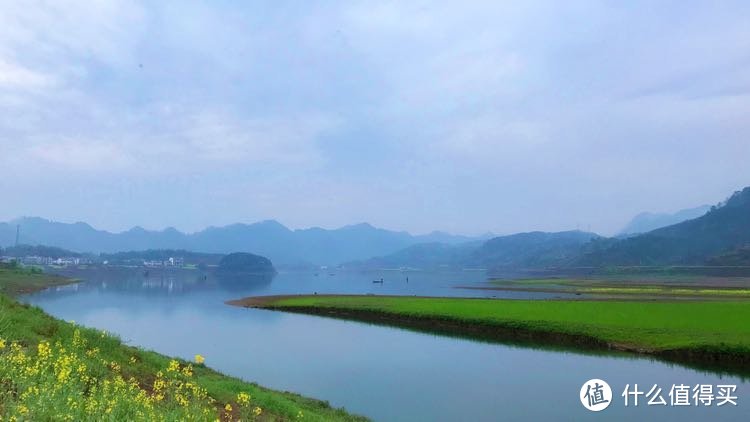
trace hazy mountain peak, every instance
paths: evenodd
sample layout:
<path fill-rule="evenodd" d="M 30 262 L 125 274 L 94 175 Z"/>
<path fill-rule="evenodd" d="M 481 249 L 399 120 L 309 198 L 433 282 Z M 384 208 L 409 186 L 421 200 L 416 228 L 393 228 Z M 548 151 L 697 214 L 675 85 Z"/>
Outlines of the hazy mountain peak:
<path fill-rule="evenodd" d="M 694 218 L 624 239 L 604 243 L 601 248 L 594 248 L 578 261 L 578 265 L 655 265 L 678 264 L 703 264 L 716 256 L 750 244 L 750 187 L 736 192 L 724 202 L 715 207 L 711 207 L 709 212 Z"/>
<path fill-rule="evenodd" d="M 673 213 L 662 213 L 642 212 L 635 216 L 623 229 L 620 233 L 622 235 L 645 233 L 659 228 L 668 226 L 699 217 L 703 215 L 712 208 L 708 205 L 702 205 L 697 207 L 679 210 Z"/>
<path fill-rule="evenodd" d="M 250 225 L 270 226 L 281 227 L 286 228 L 288 228 L 278 221 L 273 219 L 266 219 L 268 220 L 263 220 L 252 224 Z"/>
<path fill-rule="evenodd" d="M 377 230 L 377 228 L 366 222 L 363 222 L 359 223 L 350 225 L 346 225 L 340 229 L 346 229 L 367 230 Z"/>
<path fill-rule="evenodd" d="M 333 265 L 352 260 L 387 254 L 423 241 L 422 237 L 375 227 L 368 223 L 362 223 L 331 230 L 319 228 L 291 230 L 276 220 L 267 220 L 249 224 L 238 223 L 219 227 L 212 227 L 193 233 L 183 233 L 171 226 L 161 231 L 149 230 L 136 226 L 123 233 L 113 233 L 94 229 L 87 225 L 60 223 L 38 218 L 30 218 L 19 222 L 21 226 L 21 240 L 27 244 L 55 246 L 80 252 L 115 252 L 131 250 L 164 249 L 180 249 L 210 253 L 248 252 L 263 255 L 280 264 L 313 263 L 323 265 Z M 15 240 L 15 227 L 0 224 L 0 246 L 14 245 Z"/>

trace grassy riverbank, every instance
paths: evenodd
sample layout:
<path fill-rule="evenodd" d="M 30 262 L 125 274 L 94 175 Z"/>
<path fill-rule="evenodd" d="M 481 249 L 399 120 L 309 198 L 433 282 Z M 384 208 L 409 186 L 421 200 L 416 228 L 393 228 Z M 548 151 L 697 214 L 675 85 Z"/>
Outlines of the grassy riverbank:
<path fill-rule="evenodd" d="M 711 364 L 734 369 L 750 369 L 750 301 L 667 301 L 511 300 L 377 296 L 337 296 L 314 295 L 310 296 L 285 296 L 250 298 L 229 303 L 235 305 L 330 316 L 406 327 L 491 340 L 508 341 L 518 340 L 596 349 L 611 349 L 652 354 L 680 361 Z"/>
<path fill-rule="evenodd" d="M 22 304 L 5 295 L 0 295 L 0 420 L 132 420 L 286 420 L 351 421 L 364 419 L 330 407 L 327 403 L 286 392 L 278 392 L 220 374 L 201 363 L 204 357 L 196 357 L 196 362 L 186 362 L 125 345 L 116 337 L 100 331 L 57 320 L 35 307 Z M 33 286 L 38 289 L 49 279 L 61 285 L 62 279 L 16 270 L 0 269 L 0 291 L 11 293 L 26 292 Z M 210 363 L 211 356 L 205 356 L 206 362 Z"/>
<path fill-rule="evenodd" d="M 26 268 L 4 268 L 0 267 L 0 294 L 15 296 L 20 294 L 29 293 L 47 288 L 53 286 L 69 284 L 77 280 L 74 280 L 59 276 L 42 273 L 41 270 Z"/>

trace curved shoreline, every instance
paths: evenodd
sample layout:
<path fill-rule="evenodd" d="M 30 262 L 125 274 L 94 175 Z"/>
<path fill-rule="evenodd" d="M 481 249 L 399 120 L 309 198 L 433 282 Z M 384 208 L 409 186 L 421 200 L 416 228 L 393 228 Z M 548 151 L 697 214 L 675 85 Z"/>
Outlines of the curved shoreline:
<path fill-rule="evenodd" d="M 369 419 L 332 406 L 326 401 L 308 397 L 292 392 L 273 389 L 220 372 L 202 363 L 185 361 L 134 345 L 125 344 L 118 337 L 99 330 L 78 325 L 55 318 L 40 308 L 17 300 L 17 296 L 62 285 L 80 282 L 80 280 L 59 276 L 35 273 L 12 272 L 0 268 L 0 290 L 0 319 L 13 318 L 0 328 L 0 339 L 9 343 L 15 342 L 33 348 L 43 340 L 53 345 L 58 341 L 70 341 L 76 330 L 91 346 L 105 344 L 97 356 L 121 368 L 116 370 L 108 366 L 104 373 L 96 373 L 97 379 L 103 379 L 120 370 L 138 383 L 139 387 L 149 394 L 153 392 L 155 379 L 160 371 L 165 371 L 172 361 L 178 362 L 181 367 L 192 367 L 191 382 L 205 389 L 207 395 L 216 402 L 216 417 L 222 420 L 237 420 L 239 413 L 238 392 L 252 395 L 253 405 L 262 409 L 263 417 L 259 420 L 295 420 L 303 411 L 306 420 L 321 421 L 365 421 Z M 226 412 L 225 404 L 234 407 L 234 412 Z M 1 395 L 9 387 L 5 385 L 0 388 Z M 94 359 L 87 355 L 82 355 L 81 359 Z M 156 411 L 167 412 L 164 407 L 159 407 Z"/>
<path fill-rule="evenodd" d="M 318 316 L 407 329 L 425 333 L 442 335 L 498 343 L 510 344 L 527 347 L 542 347 L 560 349 L 576 352 L 618 352 L 636 356 L 646 356 L 699 369 L 723 372 L 750 377 L 750 354 L 738 351 L 734 352 L 711 347 L 688 347 L 668 349 L 660 349 L 625 343 L 606 341 L 587 334 L 569 333 L 552 330 L 534 329 L 513 324 L 471 322 L 450 317 L 411 315 L 378 310 L 320 306 L 276 305 L 280 300 L 305 297 L 310 295 L 280 295 L 270 296 L 250 297 L 224 302 L 229 305 L 235 306 Z M 320 298 L 333 297 L 337 298 L 356 297 L 363 297 L 360 295 L 315 295 Z M 381 297 L 374 295 L 369 295 L 365 297 Z"/>

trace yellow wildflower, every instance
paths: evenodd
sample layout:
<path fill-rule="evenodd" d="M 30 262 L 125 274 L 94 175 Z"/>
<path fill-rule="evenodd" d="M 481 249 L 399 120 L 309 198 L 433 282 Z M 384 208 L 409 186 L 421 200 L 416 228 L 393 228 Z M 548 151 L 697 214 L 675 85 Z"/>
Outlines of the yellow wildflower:
<path fill-rule="evenodd" d="M 231 413 L 232 412 L 232 408 L 231 404 L 227 403 L 224 408 L 227 413 Z"/>
<path fill-rule="evenodd" d="M 304 414 L 303 414 L 302 410 L 299 410 L 297 415 L 296 418 L 298 419 L 302 419 L 304 418 Z"/>
<path fill-rule="evenodd" d="M 52 355 L 50 354 L 52 353 L 51 348 L 48 342 L 40 342 L 37 346 L 37 350 L 39 358 L 43 360 L 48 358 Z"/>
<path fill-rule="evenodd" d="M 176 400 L 178 404 L 184 407 L 187 407 L 189 403 L 187 399 L 182 395 L 180 394 L 176 394 L 175 396 L 175 400 Z"/>
<path fill-rule="evenodd" d="M 253 410 L 253 413 L 255 417 L 261 416 L 262 410 L 261 408 L 256 406 Z"/>
<path fill-rule="evenodd" d="M 186 365 L 182 370 L 183 375 L 184 375 L 187 377 L 191 377 L 193 374 L 192 369 L 192 365 Z"/>
<path fill-rule="evenodd" d="M 179 362 L 175 360 L 171 360 L 169 363 L 167 370 L 169 372 L 174 372 L 179 371 Z"/>
<path fill-rule="evenodd" d="M 0 338 L 0 350 L 5 348 L 6 347 L 6 343 L 5 340 Z"/>
<path fill-rule="evenodd" d="M 237 396 L 237 401 L 240 405 L 245 406 L 249 405 L 250 401 L 251 398 L 249 394 L 244 392 L 240 392 Z"/>
<path fill-rule="evenodd" d="M 205 360 L 204 356 L 200 355 L 201 354 L 196 354 L 194 358 L 194 359 L 197 364 L 202 364 L 206 361 Z"/>

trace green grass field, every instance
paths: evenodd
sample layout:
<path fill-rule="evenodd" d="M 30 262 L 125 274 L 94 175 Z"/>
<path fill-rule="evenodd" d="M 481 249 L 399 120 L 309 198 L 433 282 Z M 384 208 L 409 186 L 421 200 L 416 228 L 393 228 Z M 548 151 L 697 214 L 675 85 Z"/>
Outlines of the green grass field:
<path fill-rule="evenodd" d="M 667 277 L 635 278 L 629 279 L 620 277 L 580 279 L 568 278 L 519 279 L 511 280 L 492 280 L 489 284 L 488 290 L 505 290 L 550 291 L 565 293 L 578 293 L 591 295 L 595 298 L 603 298 L 620 297 L 632 295 L 636 296 L 662 298 L 690 297 L 703 299 L 724 298 L 750 299 L 750 281 L 745 278 L 712 278 L 691 276 L 682 278 Z"/>
<path fill-rule="evenodd" d="M 41 273 L 39 270 L 26 269 L 22 268 L 0 268 L 0 293 L 8 295 L 17 295 L 23 293 L 27 293 L 57 285 L 71 284 L 71 280 L 63 277 Z"/>
<path fill-rule="evenodd" d="M 587 336 L 610 344 L 653 351 L 681 349 L 705 349 L 750 355 L 750 301 L 744 301 L 642 301 L 495 300 L 491 299 L 431 298 L 373 296 L 296 296 L 269 300 L 259 306 L 282 310 L 331 309 L 378 312 L 410 319 L 417 318 L 434 318 L 459 321 L 464 323 L 526 330 Z"/>
<path fill-rule="evenodd" d="M 330 407 L 327 403 L 290 393 L 274 391 L 221 374 L 198 362 L 186 362 L 125 345 L 115 336 L 51 317 L 38 308 L 22 304 L 5 295 L 0 295 L 0 420 L 142 420 L 286 420 L 351 421 L 364 419 Z M 26 292 L 29 286 L 42 287 L 47 276 L 36 274 L 19 274 L 17 270 L 0 270 L 0 285 L 3 291 Z M 210 365 L 211 357 L 206 355 L 206 364 Z"/>

